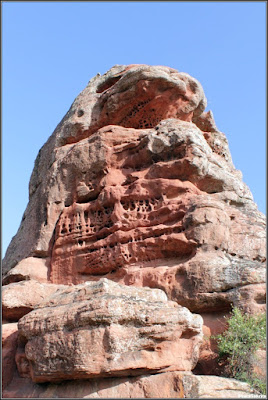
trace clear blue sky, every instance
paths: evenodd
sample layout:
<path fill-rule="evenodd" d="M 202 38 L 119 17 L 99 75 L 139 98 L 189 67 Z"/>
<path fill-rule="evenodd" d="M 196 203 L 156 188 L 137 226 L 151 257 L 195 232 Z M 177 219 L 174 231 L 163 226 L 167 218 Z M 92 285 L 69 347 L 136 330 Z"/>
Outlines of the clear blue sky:
<path fill-rule="evenodd" d="M 21 2 L 2 1 L 2 184 L 2 247 L 3 255 L 11 239 L 16 233 L 28 201 L 28 184 L 38 151 L 48 138 L 67 111 L 74 99 L 96 73 L 104 73 L 114 65 L 140 63 L 152 65 L 165 65 L 190 74 L 201 82 L 208 100 L 207 110 L 212 110 L 219 129 L 226 134 L 235 166 L 242 171 L 244 181 L 250 188 L 261 212 L 266 213 L 266 2 L 166 2 Z"/>

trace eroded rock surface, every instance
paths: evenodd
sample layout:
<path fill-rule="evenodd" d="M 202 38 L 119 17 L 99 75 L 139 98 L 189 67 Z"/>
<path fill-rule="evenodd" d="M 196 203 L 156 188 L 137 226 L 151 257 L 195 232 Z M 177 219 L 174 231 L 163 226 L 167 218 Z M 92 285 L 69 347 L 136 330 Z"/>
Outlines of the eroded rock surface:
<path fill-rule="evenodd" d="M 256 398 L 265 397 L 257 394 L 251 389 L 247 383 L 236 381 L 233 379 L 222 378 L 213 376 L 196 376 L 188 372 L 165 372 L 154 375 L 145 375 L 137 377 L 132 377 L 108 378 L 96 380 L 83 380 L 65 381 L 61 383 L 44 383 L 40 384 L 34 383 L 29 379 L 16 376 L 9 389 L 3 392 L 4 398 L 19 398 L 23 397 L 32 398 L 115 398 L 192 398 Z"/>
<path fill-rule="evenodd" d="M 2 378 L 2 389 L 5 389 L 12 380 L 13 378 L 13 374 L 15 373 L 16 369 L 15 356 L 17 348 L 18 336 L 18 332 L 17 323 L 6 323 L 2 325 L 2 365 L 3 369 Z"/>
<path fill-rule="evenodd" d="M 48 267 L 46 258 L 29 257 L 19 262 L 15 267 L 8 271 L 3 280 L 3 285 L 7 285 L 7 284 L 21 281 L 26 280 L 35 280 L 39 282 L 48 282 Z"/>
<path fill-rule="evenodd" d="M 265 396 L 254 392 L 246 382 L 242 382 L 232 379 L 222 377 L 214 376 L 200 376 L 184 374 L 182 380 L 183 380 L 184 396 L 186 398 L 196 399 L 205 398 L 224 398 L 265 398 Z"/>
<path fill-rule="evenodd" d="M 150 372 L 154 373 L 168 370 L 189 371 L 196 365 L 199 354 L 199 348 L 202 341 L 202 319 L 199 315 L 191 314 L 189 310 L 172 301 L 168 301 L 164 292 L 158 289 L 140 288 L 130 287 L 118 284 L 106 279 L 102 279 L 98 282 L 90 282 L 58 291 L 45 302 L 42 307 L 31 312 L 20 319 L 18 325 L 21 344 L 26 342 L 24 355 L 20 349 L 16 357 L 19 374 L 24 377 L 30 377 L 35 382 L 57 381 L 67 379 L 96 378 L 101 377 L 139 375 Z"/>
<path fill-rule="evenodd" d="M 66 286 L 53 284 L 43 283 L 33 280 L 26 280 L 28 281 L 23 281 L 12 283 L 3 287 L 2 294 L 2 314 L 4 319 L 8 321 L 17 321 L 23 316 L 42 305 L 50 295 Z"/>
<path fill-rule="evenodd" d="M 11 269 L 21 260 L 44 260 L 42 280 L 47 269 L 48 281 L 55 283 L 76 284 L 105 277 L 129 285 L 157 287 L 164 289 L 170 298 L 198 313 L 229 308 L 239 296 L 250 299 L 247 309 L 263 311 L 265 301 L 264 293 L 259 292 L 254 298 L 254 288 L 265 282 L 265 261 L 266 257 L 265 218 L 257 209 L 249 189 L 242 181 L 240 172 L 234 168 L 225 135 L 217 129 L 211 112 L 203 112 L 207 102 L 201 86 L 194 78 L 169 68 L 136 65 L 114 67 L 104 75 L 95 77 L 77 98 L 63 120 L 38 155 L 30 183 L 30 200 L 18 232 L 10 245 L 3 263 L 6 283 L 25 278 Z"/>
<path fill-rule="evenodd" d="M 198 81 L 188 75 L 167 67 L 153 67 L 145 65 L 133 65 L 131 66 L 115 66 L 104 75 L 93 78 L 85 89 L 76 99 L 68 112 L 47 142 L 39 152 L 31 178 L 29 186 L 30 201 L 23 217 L 22 224 L 15 238 L 11 243 L 6 255 L 3 267 L 5 272 L 16 265 L 21 259 L 31 255 L 47 256 L 50 240 L 59 216 L 65 206 L 72 203 L 74 192 L 78 191 L 83 198 L 94 197 L 95 178 L 99 178 L 103 174 L 106 162 L 105 150 L 98 141 L 92 144 L 90 140 L 88 146 L 80 140 L 90 137 L 101 128 L 112 124 L 135 129 L 155 127 L 161 120 L 168 118 L 177 118 L 190 121 L 193 115 L 197 116 L 201 114 L 206 105 L 206 100 L 201 86 Z M 66 168 L 57 162 L 68 154 L 72 153 L 73 161 L 66 159 Z M 73 152 L 70 143 L 80 143 L 84 157 L 80 152 L 79 146 Z M 74 175 L 68 174 L 70 162 L 76 171 Z M 27 230 L 27 240 L 24 234 Z"/>
<path fill-rule="evenodd" d="M 266 250 L 265 216 L 259 212 L 249 189 L 242 181 L 242 174 L 233 165 L 226 137 L 216 126 L 212 112 L 206 110 L 206 99 L 200 83 L 190 76 L 167 67 L 140 65 L 121 66 L 117 65 L 102 76 L 98 75 L 89 82 L 38 154 L 29 185 L 29 201 L 18 232 L 11 242 L 3 261 L 3 283 L 5 287 L 3 309 L 5 318 L 10 321 L 26 321 L 36 315 L 36 324 L 41 324 L 42 338 L 51 335 L 41 323 L 43 312 L 53 306 L 45 306 L 46 297 L 62 285 L 70 285 L 72 291 L 75 286 L 98 281 L 102 278 L 136 288 L 148 287 L 162 289 L 170 300 L 203 316 L 205 334 L 196 371 L 203 374 L 215 371 L 217 354 L 215 344 L 209 337 L 225 330 L 225 319 L 232 307 L 237 306 L 250 313 L 264 312 L 266 300 L 265 272 Z M 17 358 L 22 360 L 20 372 L 28 380 L 29 371 L 35 371 L 34 362 L 30 369 L 22 340 L 17 351 Z M 112 362 L 102 352 L 98 355 L 99 365 L 104 362 L 107 374 Z M 57 303 L 60 299 L 58 291 L 55 309 L 65 307 Z M 31 328 L 24 337 L 31 343 Z M 71 345 L 64 335 L 64 349 Z M 122 334 L 125 339 L 129 335 L 125 326 Z M 71 320 L 80 319 L 74 311 Z M 127 362 L 122 367 L 122 372 L 129 368 Z M 138 366 L 140 361 L 135 359 L 132 364 Z M 57 338 L 62 333 L 57 327 Z M 170 352 L 170 363 L 175 365 Z M 104 334 L 100 327 L 99 338 Z M 46 372 L 52 379 L 54 374 Z M 87 371 L 88 365 L 82 367 Z"/>

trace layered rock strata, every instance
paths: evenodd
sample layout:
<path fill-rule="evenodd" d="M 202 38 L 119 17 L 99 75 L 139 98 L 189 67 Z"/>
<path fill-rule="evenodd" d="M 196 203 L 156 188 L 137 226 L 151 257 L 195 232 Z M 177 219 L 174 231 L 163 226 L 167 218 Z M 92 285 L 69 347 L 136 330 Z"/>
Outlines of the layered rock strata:
<path fill-rule="evenodd" d="M 234 168 L 225 135 L 217 129 L 212 112 L 204 112 L 207 103 L 201 84 L 190 76 L 167 67 L 140 65 L 114 67 L 102 76 L 98 75 L 89 82 L 38 154 L 29 185 L 29 201 L 17 234 L 11 242 L 3 261 L 4 285 L 3 305 L 4 317 L 10 323 L 22 317 L 19 323 L 23 339 L 19 347 L 23 361 L 25 340 L 30 343 L 33 324 L 40 324 L 40 338 L 35 337 L 36 344 L 45 335 L 53 334 L 41 324 L 42 314 L 53 308 L 45 306 L 45 292 L 58 296 L 64 285 L 84 285 L 104 278 L 128 286 L 158 288 L 165 292 L 169 300 L 202 315 L 204 323 L 203 328 L 206 337 L 203 341 L 196 370 L 201 374 L 215 372 L 216 347 L 209 337 L 223 331 L 226 326 L 225 318 L 234 305 L 250 313 L 264 312 L 266 299 L 265 274 L 266 247 L 265 216 L 259 212 L 249 189 L 242 181 L 242 173 Z M 110 367 L 102 353 L 97 357 L 107 367 L 99 376 L 104 376 Z M 23 321 L 31 321 L 29 331 L 23 332 Z M 186 370 L 194 365 L 188 360 Z M 30 376 L 35 377 L 33 365 Z M 48 372 L 49 379 L 53 380 L 53 374 Z M 80 319 L 73 314 L 72 320 Z"/>
<path fill-rule="evenodd" d="M 242 302 L 249 311 L 263 310 L 265 299 L 264 287 L 266 250 L 265 235 L 265 218 L 257 209 L 249 190 L 241 179 L 241 173 L 234 168 L 225 135 L 217 130 L 211 112 L 204 113 L 206 99 L 201 86 L 194 78 L 166 67 L 138 66 L 115 66 L 103 76 L 96 76 L 77 98 L 63 120 L 41 150 L 36 160 L 30 183 L 30 199 L 19 230 L 9 246 L 3 264 L 5 275 L 4 282 L 13 282 L 35 273 L 28 266 L 36 261 L 36 270 L 41 270 L 43 282 L 46 273 L 49 282 L 66 284 L 97 280 L 102 276 L 129 285 L 157 287 L 165 290 L 169 297 L 196 312 L 203 312 L 230 308 L 230 304 Z M 239 298 L 250 300 L 243 303 Z M 29 272 L 22 273 L 23 267 Z"/>
<path fill-rule="evenodd" d="M 213 376 L 196 376 L 189 372 L 164 372 L 154 375 L 143 375 L 136 377 L 128 377 L 108 378 L 101 380 L 83 380 L 65 381 L 61 383 L 46 383 L 40 384 L 34 383 L 29 379 L 16 376 L 8 389 L 3 392 L 4 398 L 21 398 L 23 393 L 23 398 L 102 398 L 107 399 L 111 398 L 115 399 L 142 398 L 187 398 L 191 399 L 200 398 L 222 398 L 226 399 L 243 398 L 264 398 L 266 397 L 255 393 L 247 383 L 225 378 Z"/>
<path fill-rule="evenodd" d="M 202 319 L 199 315 L 191 314 L 188 309 L 180 306 L 176 303 L 168 300 L 164 292 L 158 289 L 138 288 L 118 284 L 106 279 L 102 279 L 98 282 L 90 282 L 65 289 L 60 289 L 37 309 L 29 313 L 19 320 L 18 324 L 20 341 L 25 347 L 25 354 L 20 349 L 17 353 L 16 358 L 19 374 L 24 377 L 30 377 L 35 382 L 57 381 L 67 379 L 98 378 L 103 377 L 139 375 L 150 372 L 154 373 L 168 370 L 189 371 L 193 369 L 197 362 L 199 354 L 199 348 L 202 341 Z"/>

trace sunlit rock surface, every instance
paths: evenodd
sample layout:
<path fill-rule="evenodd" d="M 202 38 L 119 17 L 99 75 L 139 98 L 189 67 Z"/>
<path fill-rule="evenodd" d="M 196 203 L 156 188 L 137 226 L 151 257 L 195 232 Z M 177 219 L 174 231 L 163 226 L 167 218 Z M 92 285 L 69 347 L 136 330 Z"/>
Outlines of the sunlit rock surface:
<path fill-rule="evenodd" d="M 195 367 L 199 356 L 199 348 L 202 341 L 202 318 L 174 302 L 168 301 L 164 292 L 158 289 L 138 288 L 118 284 L 106 279 L 102 279 L 98 282 L 93 282 L 70 287 L 66 289 L 60 289 L 54 294 L 38 309 L 29 313 L 19 320 L 18 325 L 21 343 L 26 343 L 24 355 L 21 350 L 16 360 L 20 376 L 30 377 L 35 382 L 57 381 L 67 379 L 96 378 L 104 377 L 140 375 L 144 373 L 173 370 L 190 371 Z"/>
<path fill-rule="evenodd" d="M 209 336 L 222 332 L 226 327 L 226 317 L 233 306 L 238 306 L 248 313 L 264 312 L 266 297 L 265 275 L 266 247 L 265 216 L 259 212 L 249 189 L 242 181 L 242 174 L 233 165 L 226 136 L 218 130 L 211 111 L 204 111 L 207 103 L 201 84 L 189 75 L 167 67 L 140 65 L 121 66 L 117 65 L 103 75 L 94 77 L 75 100 L 70 109 L 38 154 L 29 185 L 29 201 L 18 231 L 9 246 L 3 261 L 3 283 L 5 287 L 3 302 L 4 317 L 8 322 L 23 321 L 36 317 L 36 323 L 46 309 L 46 297 L 68 285 L 72 287 L 98 281 L 103 278 L 128 286 L 158 288 L 165 292 L 168 299 L 203 317 L 204 337 L 195 373 L 205 374 L 216 371 L 217 351 Z M 18 347 L 22 362 L 20 372 L 27 379 L 35 376 L 35 369 L 25 360 L 24 341 L 32 342 L 30 330 Z M 103 353 L 99 356 L 104 367 L 103 377 L 111 366 Z M 170 366 L 175 365 L 170 353 Z M 54 374 L 47 372 L 52 381 Z M 32 350 L 33 357 L 38 355 Z"/>

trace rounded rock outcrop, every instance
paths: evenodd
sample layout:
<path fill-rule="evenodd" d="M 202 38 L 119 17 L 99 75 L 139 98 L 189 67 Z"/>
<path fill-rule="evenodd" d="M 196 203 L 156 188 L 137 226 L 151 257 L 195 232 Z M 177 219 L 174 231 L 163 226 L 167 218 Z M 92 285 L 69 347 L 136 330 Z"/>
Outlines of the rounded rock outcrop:
<path fill-rule="evenodd" d="M 140 371 L 151 377 L 157 372 L 165 376 L 179 395 L 193 393 L 191 385 L 200 384 L 199 393 L 205 393 L 202 386 L 206 379 L 194 379 L 189 371 L 197 364 L 196 371 L 206 372 L 215 370 L 216 350 L 209 337 L 225 330 L 225 318 L 234 305 L 249 313 L 265 312 L 266 219 L 255 204 L 251 192 L 242 179 L 242 174 L 234 167 L 225 134 L 218 130 L 211 111 L 205 111 L 207 103 L 201 84 L 189 75 L 168 67 L 135 65 L 116 65 L 103 75 L 97 74 L 74 101 L 69 110 L 38 154 L 29 184 L 29 201 L 17 233 L 10 243 L 3 261 L 4 315 L 7 324 L 19 320 L 16 359 L 19 371 L 25 382 L 30 376 L 35 382 L 112 376 L 116 379 Z M 16 378 L 12 381 L 8 372 L 10 392 L 6 391 L 7 398 L 16 392 Z M 198 361 L 202 317 L 204 322 L 202 330 L 208 337 L 203 341 Z M 161 293 L 161 301 L 157 298 L 144 300 L 148 293 Z M 217 385 L 233 390 L 234 385 L 218 380 Z M 131 377 L 128 382 L 133 388 L 148 380 L 141 377 L 136 386 Z M 191 313 L 200 313 L 197 330 Z M 33 382 L 28 393 L 41 392 Z M 99 293 L 98 285 L 106 286 L 107 294 Z M 184 377 L 172 371 L 186 370 Z M 91 386 L 83 384 L 85 388 L 95 395 Z M 188 325 L 178 319 L 180 315 L 188 321 Z M 93 347 L 95 341 L 100 344 L 99 351 Z M 50 304 L 46 303 L 46 294 L 50 293 Z M 188 350 L 183 353 L 181 339 Z M 89 289 L 91 298 L 83 299 Z M 129 299 L 127 293 L 138 292 Z M 173 316 L 171 327 L 167 316 Z M 20 383 L 25 393 L 28 389 Z M 116 338 L 121 337 L 121 346 Z"/>

